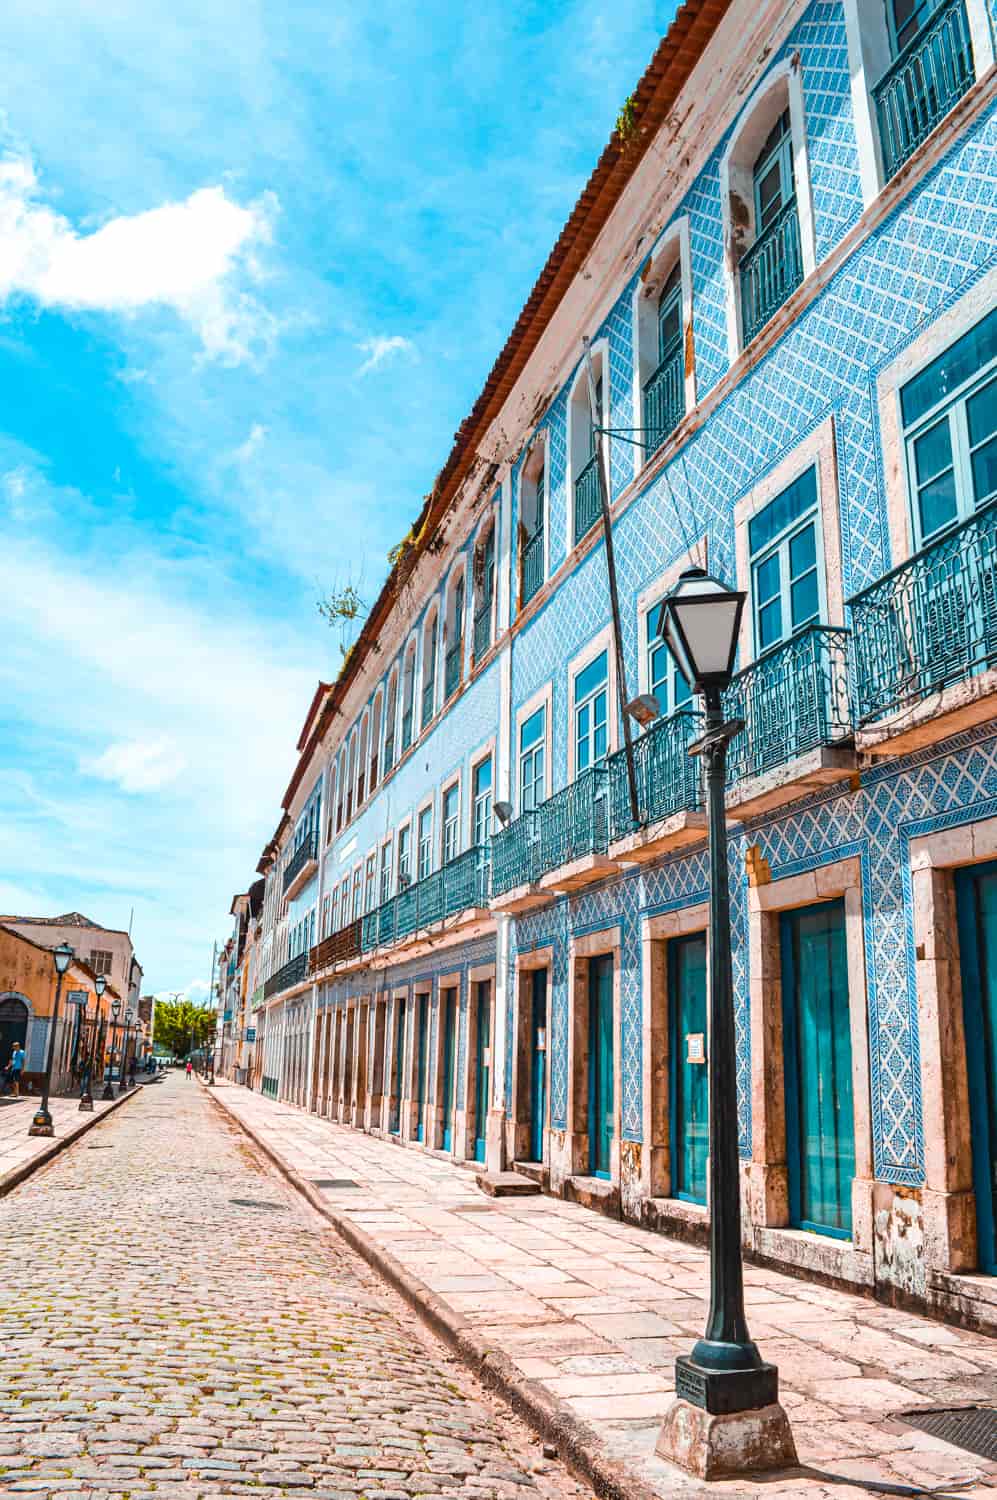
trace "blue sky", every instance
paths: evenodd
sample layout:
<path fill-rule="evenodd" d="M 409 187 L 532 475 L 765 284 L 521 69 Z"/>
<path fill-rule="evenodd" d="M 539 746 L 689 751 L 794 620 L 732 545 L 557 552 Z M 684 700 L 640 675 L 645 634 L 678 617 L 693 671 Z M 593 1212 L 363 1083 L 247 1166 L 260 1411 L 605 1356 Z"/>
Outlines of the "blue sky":
<path fill-rule="evenodd" d="M 675 10 L 672 0 L 350 4 L 320 0 L 5 0 L 0 22 L 4 75 L 0 137 L 0 573 L 6 623 L 0 661 L 0 911 L 48 914 L 78 908 L 110 926 L 132 926 L 148 989 L 205 990 L 213 937 L 227 934 L 230 895 L 245 886 L 277 818 L 298 731 L 317 679 L 336 672 L 339 642 L 315 610 L 320 593 L 352 579 L 372 598 L 386 570 L 385 553 L 406 531 L 630 92 Z"/>

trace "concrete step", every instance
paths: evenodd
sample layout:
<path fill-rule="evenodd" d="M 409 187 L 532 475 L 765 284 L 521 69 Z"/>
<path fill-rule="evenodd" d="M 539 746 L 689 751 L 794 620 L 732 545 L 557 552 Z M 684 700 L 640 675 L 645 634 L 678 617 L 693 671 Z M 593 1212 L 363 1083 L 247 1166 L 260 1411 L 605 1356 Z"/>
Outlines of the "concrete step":
<path fill-rule="evenodd" d="M 538 1183 L 516 1171 L 507 1171 L 498 1173 L 480 1172 L 476 1174 L 476 1183 L 485 1194 L 492 1197 L 528 1196 L 539 1194 L 541 1190 Z"/>

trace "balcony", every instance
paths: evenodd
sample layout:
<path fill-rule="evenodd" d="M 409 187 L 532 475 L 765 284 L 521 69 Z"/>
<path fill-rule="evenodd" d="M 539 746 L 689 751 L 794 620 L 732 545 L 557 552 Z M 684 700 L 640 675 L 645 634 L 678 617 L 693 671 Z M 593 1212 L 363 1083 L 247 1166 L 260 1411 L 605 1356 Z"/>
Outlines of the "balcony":
<path fill-rule="evenodd" d="M 364 953 L 418 939 L 431 927 L 450 922 L 452 928 L 462 928 L 487 913 L 490 867 L 487 849 L 472 847 L 425 878 L 406 887 L 363 918 L 360 945 Z"/>
<path fill-rule="evenodd" d="M 796 197 L 790 199 L 774 220 L 742 257 L 739 265 L 743 343 L 746 347 L 803 281 L 802 257 Z"/>
<path fill-rule="evenodd" d="M 894 754 L 918 748 L 992 716 L 997 688 L 997 502 L 993 502 L 851 599 L 855 655 L 855 693 L 859 748 L 874 754 Z"/>
<path fill-rule="evenodd" d="M 920 32 L 910 41 L 872 91 L 877 114 L 885 180 L 891 179 L 971 86 L 975 77 L 969 26 L 964 0 L 949 0 L 938 8 Z"/>
<path fill-rule="evenodd" d="M 475 612 L 473 630 L 473 645 L 475 662 L 480 660 L 490 648 L 492 641 L 492 600 L 490 596 L 484 601 L 479 609 Z"/>
<path fill-rule="evenodd" d="M 729 743 L 727 812 L 734 817 L 750 817 L 852 776 L 856 770 L 849 688 L 849 631 L 813 624 L 769 651 L 735 677 L 724 699 L 725 717 L 744 719 L 744 729 Z"/>
<path fill-rule="evenodd" d="M 250 1008 L 253 1013 L 261 1008 L 265 1001 L 264 989 L 262 985 L 253 992 L 250 1002 Z"/>
<path fill-rule="evenodd" d="M 492 909 L 510 912 L 523 911 L 551 900 L 556 893 L 576 890 L 602 878 L 619 866 L 607 857 L 610 795 L 609 770 L 605 765 L 590 769 L 533 810 L 529 810 L 492 838 Z"/>
<path fill-rule="evenodd" d="M 601 498 L 599 472 L 599 459 L 597 454 L 593 454 L 575 480 L 574 491 L 574 536 L 576 544 L 582 539 L 601 517 Z"/>
<path fill-rule="evenodd" d="M 318 835 L 313 831 L 296 850 L 285 868 L 283 878 L 283 894 L 291 900 L 308 882 L 316 873 L 318 862 Z"/>
<path fill-rule="evenodd" d="M 382 775 L 386 777 L 392 768 L 394 761 L 394 726 L 393 724 L 387 732 L 383 747 L 382 762 Z"/>
<path fill-rule="evenodd" d="M 312 975 L 336 965 L 359 957 L 361 953 L 361 939 L 362 919 L 355 919 L 310 949 L 308 957 L 308 972 Z"/>
<path fill-rule="evenodd" d="M 308 970 L 308 953 L 303 951 L 287 962 L 264 983 L 264 998 L 269 999 L 299 984 L 307 978 Z"/>
<path fill-rule="evenodd" d="M 456 641 L 452 647 L 447 650 L 445 658 L 445 700 L 449 700 L 456 691 L 460 683 L 462 666 L 463 642 L 462 638 Z"/>
<path fill-rule="evenodd" d="M 401 731 L 401 754 L 403 755 L 412 744 L 413 728 L 413 711 L 411 705 L 403 712 Z"/>
<path fill-rule="evenodd" d="M 625 863 L 641 863 L 688 844 L 703 841 L 706 831 L 700 761 L 689 754 L 689 747 L 702 731 L 702 716 L 690 710 L 680 710 L 654 723 L 632 746 L 639 813 L 638 823 L 634 825 L 625 750 L 610 756 L 610 806 L 609 855 Z"/>
<path fill-rule="evenodd" d="M 544 532 L 542 526 L 523 544 L 521 552 L 521 606 L 524 607 L 537 593 L 544 581 Z"/>
<path fill-rule="evenodd" d="M 648 458 L 660 447 L 685 415 L 685 377 L 683 347 L 681 342 L 663 358 L 643 388 L 644 457 Z"/>
<path fill-rule="evenodd" d="M 433 717 L 435 705 L 435 676 L 425 684 L 422 694 L 422 709 L 421 724 L 423 731 Z"/>

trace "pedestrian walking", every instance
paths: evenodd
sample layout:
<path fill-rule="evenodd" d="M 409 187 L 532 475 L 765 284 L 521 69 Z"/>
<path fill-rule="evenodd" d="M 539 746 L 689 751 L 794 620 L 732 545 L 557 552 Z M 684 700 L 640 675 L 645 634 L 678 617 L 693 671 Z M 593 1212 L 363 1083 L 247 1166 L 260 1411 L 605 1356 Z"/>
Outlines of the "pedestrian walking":
<path fill-rule="evenodd" d="M 10 1060 L 10 1066 L 12 1082 L 13 1097 L 19 1097 L 21 1073 L 24 1065 L 25 1055 L 23 1048 L 19 1043 L 15 1043 Z"/>
<path fill-rule="evenodd" d="M 192 1075 L 193 1069 L 192 1061 L 188 1059 L 186 1065 L 186 1076 L 188 1081 Z"/>

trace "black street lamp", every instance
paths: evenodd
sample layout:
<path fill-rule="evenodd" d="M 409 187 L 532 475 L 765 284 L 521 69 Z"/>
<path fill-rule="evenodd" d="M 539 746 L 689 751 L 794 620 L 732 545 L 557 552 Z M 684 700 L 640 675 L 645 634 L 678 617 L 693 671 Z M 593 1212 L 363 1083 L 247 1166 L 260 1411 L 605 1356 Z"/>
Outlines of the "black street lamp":
<path fill-rule="evenodd" d="M 98 1029 L 102 1024 L 102 1016 L 100 1002 L 106 988 L 106 976 L 102 974 L 96 976 L 94 984 L 97 1002 L 91 1035 L 88 1040 L 87 1053 L 84 1066 L 79 1107 L 79 1112 L 93 1112 L 93 1098 L 91 1089 L 93 1067 L 95 1062 L 98 1039 Z M 87 1018 L 84 1010 L 84 1024 Z"/>
<path fill-rule="evenodd" d="M 677 1356 L 675 1377 L 676 1397 L 658 1440 L 657 1451 L 705 1478 L 796 1462 L 796 1455 L 788 1420 L 778 1402 L 777 1366 L 764 1361 L 749 1334 L 744 1307 L 741 1238 L 736 1066 L 725 798 L 727 744 L 744 726 L 741 720 L 724 721 L 722 695 L 731 679 L 745 594 L 729 590 L 699 567 L 684 571 L 662 610 L 661 633 L 683 674 L 705 700 L 705 733 L 691 749 L 705 760 L 709 843 L 709 979 L 710 983 L 709 1104 L 710 1307 L 705 1332 L 688 1355 Z"/>
<path fill-rule="evenodd" d="M 134 1056 L 136 1037 L 134 1026 L 136 1018 L 135 1012 L 130 1007 L 126 1012 L 126 1047 L 122 1057 L 122 1070 L 127 1056 L 128 1063 L 128 1086 L 133 1089 L 136 1085 L 134 1075 Z M 127 1052 L 127 1041 L 130 1034 L 131 1040 L 131 1053 Z"/>
<path fill-rule="evenodd" d="M 53 956 L 57 977 L 56 989 L 49 1033 L 41 1103 L 34 1115 L 28 1132 L 29 1136 L 54 1136 L 54 1128 L 48 1105 L 56 1035 L 63 978 L 74 956 L 74 949 L 65 941 L 54 950 Z"/>
<path fill-rule="evenodd" d="M 118 1016 L 121 1010 L 121 1000 L 117 998 L 111 1002 L 110 1010 L 112 1018 L 110 1054 L 104 1088 L 101 1095 L 101 1101 L 112 1101 L 115 1097 L 113 1086 L 113 1072 L 115 1049 L 118 1021 Z"/>

